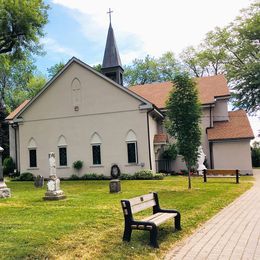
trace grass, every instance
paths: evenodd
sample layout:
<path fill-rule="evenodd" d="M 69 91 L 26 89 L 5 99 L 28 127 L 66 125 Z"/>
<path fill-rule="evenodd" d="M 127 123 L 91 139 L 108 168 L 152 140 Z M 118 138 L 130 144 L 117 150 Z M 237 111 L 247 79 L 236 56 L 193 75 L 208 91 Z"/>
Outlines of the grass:
<path fill-rule="evenodd" d="M 0 258 L 7 259 L 41 259 L 45 258 L 52 259 L 73 259 L 77 258 L 92 259 L 151 259 L 162 258 L 165 254 L 176 242 L 192 233 L 192 231 L 252 186 L 253 177 L 241 177 L 241 182 L 238 186 L 233 179 L 210 179 L 207 183 L 203 183 L 201 178 L 192 178 L 193 189 L 187 190 L 187 177 L 167 177 L 163 180 L 157 181 L 153 180 L 145 181 L 122 181 L 122 194 L 109 194 L 109 181 L 62 181 L 61 186 L 67 196 L 67 200 L 57 201 L 43 201 L 44 189 L 35 189 L 32 182 L 8 182 L 8 187 L 11 188 L 12 198 L 0 200 L 0 232 L 1 236 L 0 245 L 1 251 Z M 177 208 L 182 214 L 182 231 L 172 233 L 172 222 L 170 221 L 160 226 L 158 241 L 161 249 L 154 249 L 149 246 L 149 233 L 144 231 L 134 231 L 130 243 L 122 242 L 123 224 L 123 216 L 120 204 L 120 198 L 130 198 L 144 194 L 152 191 L 158 191 L 161 208 Z M 151 213 L 143 212 L 143 215 Z"/>

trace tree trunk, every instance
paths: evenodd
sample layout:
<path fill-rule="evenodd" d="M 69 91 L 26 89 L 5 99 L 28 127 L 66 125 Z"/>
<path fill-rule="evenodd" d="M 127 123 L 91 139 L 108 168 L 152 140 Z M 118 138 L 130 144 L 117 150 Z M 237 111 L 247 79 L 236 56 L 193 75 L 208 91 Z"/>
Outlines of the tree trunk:
<path fill-rule="evenodd" d="M 188 167 L 188 189 L 191 189 L 191 180 L 190 171 L 190 167 Z"/>

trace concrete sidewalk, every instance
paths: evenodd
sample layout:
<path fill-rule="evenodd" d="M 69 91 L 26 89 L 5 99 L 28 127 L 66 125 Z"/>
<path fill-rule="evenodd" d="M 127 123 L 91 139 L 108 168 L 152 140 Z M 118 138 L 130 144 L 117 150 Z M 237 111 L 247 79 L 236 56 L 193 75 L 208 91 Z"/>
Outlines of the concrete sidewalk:
<path fill-rule="evenodd" d="M 165 257 L 166 260 L 173 259 L 198 260 L 207 259 L 211 260 L 216 259 L 230 259 L 235 260 L 244 259 L 248 259 L 260 260 L 260 170 L 254 170 L 254 175 L 256 179 L 255 185 L 250 190 L 245 193 L 207 222 L 191 236 L 180 245 L 174 248 Z"/>

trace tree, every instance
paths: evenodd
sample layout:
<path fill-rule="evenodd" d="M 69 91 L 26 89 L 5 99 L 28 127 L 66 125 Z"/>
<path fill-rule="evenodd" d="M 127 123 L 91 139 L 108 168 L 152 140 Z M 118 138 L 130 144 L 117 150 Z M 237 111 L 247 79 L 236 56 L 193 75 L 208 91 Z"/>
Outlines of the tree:
<path fill-rule="evenodd" d="M 60 62 L 54 65 L 49 68 L 47 68 L 48 73 L 48 77 L 51 78 L 52 78 L 59 72 L 63 69 L 65 65 L 64 62 Z"/>
<path fill-rule="evenodd" d="M 102 73 L 101 67 L 102 68 L 101 64 L 96 64 L 98 65 L 94 65 L 92 68 L 96 70 L 98 72 Z"/>
<path fill-rule="evenodd" d="M 251 150 L 252 166 L 255 167 L 260 167 L 260 142 L 255 141 L 252 145 Z"/>
<path fill-rule="evenodd" d="M 17 57 L 23 56 L 24 51 L 29 51 L 30 53 L 39 54 L 40 48 L 39 38 L 43 36 L 43 28 L 47 21 L 47 11 L 49 7 L 41 0 L 36 0 L 34 1 L 0 1 L 0 54 L 6 53 L 10 53 Z"/>
<path fill-rule="evenodd" d="M 183 62 L 190 71 L 192 75 L 198 76 L 222 74 L 225 74 L 228 80 L 233 96 L 233 103 L 236 107 L 244 109 L 250 113 L 254 113 L 260 109 L 260 22 L 260 14 L 259 10 L 260 6 L 260 2 L 254 2 L 247 9 L 243 9 L 238 17 L 230 24 L 223 28 L 216 28 L 212 31 L 208 33 L 202 44 L 200 44 L 198 48 L 191 47 L 183 51 L 181 57 Z"/>
<path fill-rule="evenodd" d="M 167 81 L 171 80 L 172 78 L 179 69 L 177 62 L 172 52 L 167 52 L 157 59 L 148 55 L 144 59 L 134 59 L 132 66 L 126 66 L 124 74 L 124 81 L 125 85 L 147 84 L 147 83 Z"/>
<path fill-rule="evenodd" d="M 166 126 L 168 133 L 176 139 L 177 143 L 178 153 L 183 156 L 185 162 L 188 169 L 188 188 L 191 189 L 191 184 L 190 171 L 192 166 L 196 165 L 197 160 L 198 156 L 198 149 L 201 143 L 201 133 L 200 129 L 201 107 L 198 97 L 198 92 L 195 81 L 190 78 L 186 72 L 182 74 L 178 74 L 173 80 L 174 86 L 166 105 L 167 113 L 167 117 Z"/>

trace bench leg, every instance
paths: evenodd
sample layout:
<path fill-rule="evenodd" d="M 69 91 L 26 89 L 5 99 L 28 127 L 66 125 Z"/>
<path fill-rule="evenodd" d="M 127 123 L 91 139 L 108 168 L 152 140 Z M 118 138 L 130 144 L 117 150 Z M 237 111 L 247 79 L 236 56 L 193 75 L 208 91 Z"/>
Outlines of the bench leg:
<path fill-rule="evenodd" d="M 175 224 L 175 228 L 178 230 L 181 230 L 181 217 L 180 213 L 177 213 L 177 217 L 176 215 L 174 219 Z"/>
<path fill-rule="evenodd" d="M 125 226 L 123 238 L 123 242 L 124 241 L 130 242 L 131 238 L 132 231 L 131 227 Z"/>
<path fill-rule="evenodd" d="M 151 231 L 150 229 L 150 242 L 151 246 L 153 246 L 155 248 L 159 248 L 159 246 L 157 240 L 157 227 L 153 227 Z"/>

